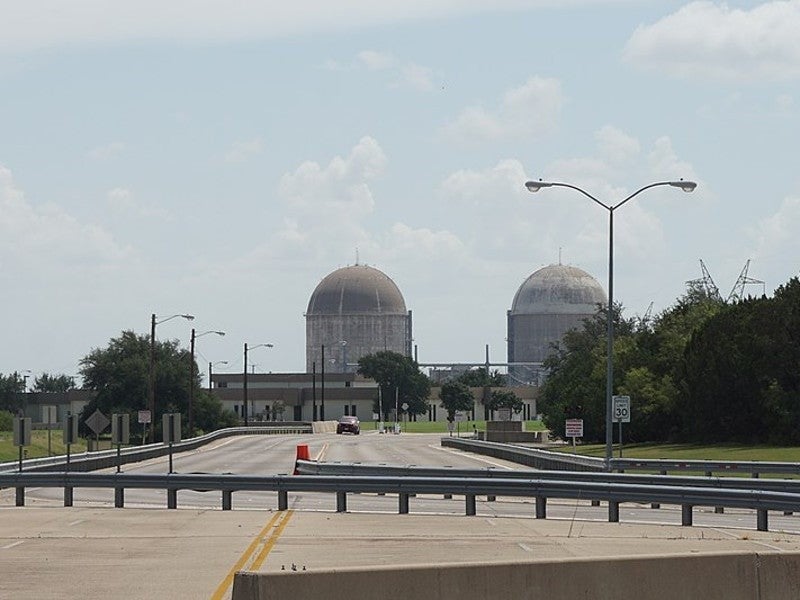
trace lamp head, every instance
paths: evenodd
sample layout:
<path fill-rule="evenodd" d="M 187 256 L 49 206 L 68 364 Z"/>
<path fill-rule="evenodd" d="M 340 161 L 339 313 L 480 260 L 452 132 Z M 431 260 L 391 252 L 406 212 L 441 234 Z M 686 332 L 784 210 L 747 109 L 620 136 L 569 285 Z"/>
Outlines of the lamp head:
<path fill-rule="evenodd" d="M 544 187 L 552 187 L 553 184 L 550 182 L 545 182 L 540 179 L 536 180 L 527 181 L 525 185 L 528 190 L 533 193 L 538 191 Z"/>
<path fill-rule="evenodd" d="M 181 317 L 190 321 L 194 320 L 195 317 L 193 315 L 187 314 L 182 314 Z"/>
<path fill-rule="evenodd" d="M 693 192 L 697 185 L 696 182 L 690 181 L 686 181 L 681 179 L 677 181 L 673 181 L 669 182 L 669 186 L 677 187 L 683 190 L 684 192 L 688 193 Z"/>

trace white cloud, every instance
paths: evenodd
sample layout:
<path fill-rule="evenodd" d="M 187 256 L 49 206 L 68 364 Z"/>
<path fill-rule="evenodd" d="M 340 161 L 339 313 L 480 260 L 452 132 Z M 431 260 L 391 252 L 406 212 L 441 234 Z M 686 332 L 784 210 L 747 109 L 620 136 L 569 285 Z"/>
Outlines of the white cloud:
<path fill-rule="evenodd" d="M 391 81 L 389 85 L 396 88 L 405 87 L 424 92 L 432 90 L 434 86 L 433 81 L 436 73 L 431 68 L 411 62 L 402 61 L 390 53 L 370 49 L 359 52 L 353 61 L 346 63 L 337 60 L 327 59 L 322 66 L 325 70 L 337 72 L 350 72 L 362 69 L 375 73 L 380 72 L 389 74 Z"/>
<path fill-rule="evenodd" d="M 468 107 L 452 122 L 445 126 L 444 132 L 447 136 L 460 140 L 496 140 L 508 138 L 520 138 L 543 135 L 552 131 L 557 127 L 563 103 L 561 85 L 558 80 L 548 78 L 532 77 L 524 85 L 510 90 L 505 93 L 498 107 L 491 111 L 479 106 Z"/>
<path fill-rule="evenodd" d="M 800 196 L 786 197 L 776 213 L 759 221 L 758 225 L 750 230 L 750 234 L 756 243 L 756 256 L 772 258 L 782 255 L 786 257 L 791 257 L 796 263 L 796 258 L 800 252 L 800 244 L 798 244 L 797 232 L 800 228 Z"/>
<path fill-rule="evenodd" d="M 106 160 L 114 157 L 122 153 L 126 147 L 124 143 L 117 141 L 93 148 L 86 153 L 88 157 L 94 160 Z"/>
<path fill-rule="evenodd" d="M 17 188 L 10 170 L 0 165 L 0 261 L 6 278 L 10 271 L 37 271 L 43 282 L 58 272 L 63 276 L 76 270 L 100 269 L 112 266 L 127 257 L 130 251 L 119 246 L 108 232 L 97 226 L 80 222 L 54 204 L 31 205 L 26 199 L 22 191 Z"/>
<path fill-rule="evenodd" d="M 259 137 L 254 139 L 234 142 L 225 153 L 224 159 L 226 163 L 243 163 L 253 156 L 260 154 L 263 150 L 263 142 Z"/>
<path fill-rule="evenodd" d="M 378 25 L 537 7 L 553 5 L 553 0 L 472 0 L 468 2 L 453 2 L 449 0 L 388 0 L 381 2 L 366 0 L 341 0 L 334 6 L 320 0 L 298 0 L 294 2 L 265 2 L 258 0 L 240 0 L 233 5 L 223 0 L 121 0 L 114 2 L 103 0 L 16 0 L 3 3 L 3 17 L 0 21 L 0 47 L 17 52 L 68 45 L 79 46 L 125 42 L 135 43 L 141 40 L 193 41 L 203 43 L 280 37 L 324 31 L 351 30 Z M 581 0 L 583 4 L 599 3 L 603 0 Z"/>
<path fill-rule="evenodd" d="M 372 50 L 366 50 L 361 52 L 357 56 L 358 60 L 367 68 L 370 70 L 382 70 L 394 67 L 397 63 L 396 59 L 391 54 Z"/>
<path fill-rule="evenodd" d="M 677 76 L 751 81 L 796 78 L 800 73 L 800 0 L 774 0 L 756 6 L 749 10 L 731 8 L 725 3 L 705 1 L 691 2 L 674 13 L 653 24 L 639 26 L 628 41 L 623 56 L 630 62 L 654 71 L 665 71 Z"/>
<path fill-rule="evenodd" d="M 107 201 L 109 205 L 114 211 L 122 214 L 126 217 L 133 215 L 143 218 L 157 218 L 163 220 L 170 220 L 171 216 L 168 210 L 162 208 L 149 206 L 144 205 L 137 201 L 132 191 L 126 188 L 117 187 L 107 191 Z"/>

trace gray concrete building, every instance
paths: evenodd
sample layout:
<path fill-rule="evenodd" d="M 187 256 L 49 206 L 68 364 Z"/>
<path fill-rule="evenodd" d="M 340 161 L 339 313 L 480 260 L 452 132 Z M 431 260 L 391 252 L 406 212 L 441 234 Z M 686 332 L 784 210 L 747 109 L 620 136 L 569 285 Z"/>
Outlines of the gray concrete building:
<path fill-rule="evenodd" d="M 324 278 L 317 286 L 311 295 L 306 313 L 306 372 L 311 373 L 313 369 L 320 373 L 323 367 L 323 345 L 324 349 L 324 367 L 326 371 L 343 373 L 355 371 L 358 360 L 363 356 L 385 350 L 411 356 L 412 324 L 412 312 L 407 310 L 403 296 L 394 281 L 381 271 L 366 265 L 357 264 L 335 270 Z"/>
<path fill-rule="evenodd" d="M 510 385 L 527 384 L 537 384 L 543 374 L 540 365 L 552 352 L 553 344 L 560 341 L 568 330 L 581 328 L 584 320 L 596 314 L 599 306 L 606 306 L 607 296 L 601 285 L 591 275 L 576 267 L 558 264 L 544 267 L 536 271 L 527 278 L 516 292 L 511 309 L 507 311 L 507 336 Z"/>

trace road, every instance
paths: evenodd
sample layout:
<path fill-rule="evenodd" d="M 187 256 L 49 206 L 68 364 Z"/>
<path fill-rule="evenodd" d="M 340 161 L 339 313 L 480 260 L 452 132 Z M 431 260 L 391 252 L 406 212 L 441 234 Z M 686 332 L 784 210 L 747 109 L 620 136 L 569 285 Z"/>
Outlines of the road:
<path fill-rule="evenodd" d="M 476 517 L 464 517 L 464 499 L 429 496 L 411 498 L 411 515 L 398 515 L 398 499 L 392 495 L 350 494 L 347 514 L 336 514 L 333 494 L 289 494 L 290 511 L 277 512 L 277 494 L 235 492 L 232 511 L 222 511 L 220 493 L 180 491 L 177 510 L 166 510 L 166 493 L 152 490 L 126 490 L 125 509 L 114 509 L 111 490 L 75 489 L 73 508 L 64 508 L 62 490 L 36 489 L 27 491 L 25 508 L 14 507 L 14 490 L 0 490 L 0 598 L 73 599 L 123 597 L 136 600 L 155 597 L 228 599 L 235 570 L 311 569 L 398 563 L 413 564 L 531 560 L 571 557 L 729 551 L 787 552 L 800 550 L 800 517 L 770 514 L 770 532 L 756 532 L 753 511 L 733 511 L 715 515 L 713 509 L 695 509 L 693 527 L 680 527 L 680 507 L 620 506 L 620 524 L 607 524 L 607 508 L 584 501 L 548 501 L 548 520 L 535 520 L 533 499 L 499 498 L 492 502 L 479 497 Z M 311 457 L 331 461 L 430 466 L 520 468 L 503 461 L 442 448 L 439 435 L 367 433 L 357 436 L 316 435 L 244 436 L 222 440 L 198 450 L 173 456 L 174 472 L 226 472 L 244 474 L 284 474 L 292 472 L 298 444 L 308 444 Z M 169 463 L 166 457 L 123 467 L 126 472 L 167 472 Z"/>

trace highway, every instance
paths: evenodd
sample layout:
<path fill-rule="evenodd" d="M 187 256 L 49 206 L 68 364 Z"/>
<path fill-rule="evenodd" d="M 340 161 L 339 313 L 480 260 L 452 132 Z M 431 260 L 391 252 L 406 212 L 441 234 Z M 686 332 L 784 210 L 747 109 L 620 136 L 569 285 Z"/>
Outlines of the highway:
<path fill-rule="evenodd" d="M 464 497 L 427 496 L 410 498 L 411 515 L 399 515 L 396 495 L 350 494 L 347 514 L 336 514 L 333 494 L 289 494 L 289 511 L 277 512 L 277 493 L 235 492 L 232 511 L 222 511 L 219 492 L 178 492 L 178 510 L 167 510 L 165 491 L 127 489 L 124 509 L 115 509 L 112 490 L 74 489 L 74 507 L 64 509 L 61 489 L 27 489 L 25 507 L 15 507 L 14 490 L 0 490 L 0 598 L 101 598 L 114 596 L 130 598 L 229 598 L 233 573 L 238 570 L 264 570 L 332 568 L 378 564 L 521 560 L 618 554 L 625 555 L 743 550 L 788 552 L 800 550 L 800 516 L 770 514 L 770 532 L 755 532 L 755 513 L 736 509 L 715 515 L 713 508 L 695 508 L 693 527 L 681 527 L 679 506 L 621 505 L 619 524 L 607 524 L 607 506 L 592 506 L 589 501 L 548 502 L 548 520 L 535 520 L 533 499 L 498 498 L 495 502 L 479 497 L 476 517 L 464 517 Z M 441 448 L 439 435 L 402 434 L 397 435 L 368 432 L 357 436 L 328 434 L 306 435 L 256 435 L 227 438 L 173 457 L 173 471 L 272 475 L 292 473 L 298 444 L 307 444 L 312 460 L 381 463 L 399 465 L 514 468 L 521 467 L 491 458 Z M 168 457 L 122 466 L 125 472 L 168 472 Z"/>
<path fill-rule="evenodd" d="M 370 432 L 358 436 L 333 434 L 241 436 L 220 440 L 198 450 L 173 455 L 173 471 L 179 473 L 291 474 L 293 470 L 297 445 L 308 445 L 310 457 L 321 461 L 468 468 L 523 469 L 518 464 L 441 447 L 439 434 L 381 434 Z M 754 529 L 756 516 L 752 510 L 730 510 L 717 515 L 711 507 L 697 507 L 694 512 L 694 525 L 701 526 Z M 548 503 L 548 518 L 606 521 L 608 514 L 606 505 L 593 506 L 587 501 L 552 501 Z M 656 510 L 647 505 L 624 505 L 620 506 L 620 520 L 656 524 L 680 524 L 680 506 L 665 506 Z M 533 499 L 499 498 L 491 502 L 479 497 L 478 515 L 531 518 L 534 513 Z M 440 496 L 411 498 L 411 513 L 464 515 L 464 498 L 446 499 Z M 397 497 L 359 494 L 348 497 L 348 512 L 397 512 Z M 233 509 L 276 509 L 278 494 L 269 492 L 236 492 L 233 499 Z M 291 509 L 335 511 L 335 498 L 331 493 L 290 494 Z M 126 492 L 125 507 L 164 508 L 167 502 L 165 491 L 131 489 Z M 178 493 L 178 508 L 221 508 L 221 497 L 218 492 L 195 492 L 187 490 Z M 74 491 L 74 506 L 113 506 L 113 490 L 79 488 Z M 63 494 L 61 489 L 43 489 L 27 490 L 26 504 L 33 506 L 63 506 Z M 784 515 L 772 513 L 770 517 L 770 530 L 800 534 L 800 515 Z M 123 466 L 125 472 L 168 472 L 168 457 Z M 0 505 L 13 502 L 13 490 L 0 491 Z"/>

